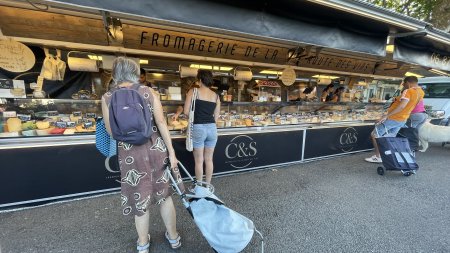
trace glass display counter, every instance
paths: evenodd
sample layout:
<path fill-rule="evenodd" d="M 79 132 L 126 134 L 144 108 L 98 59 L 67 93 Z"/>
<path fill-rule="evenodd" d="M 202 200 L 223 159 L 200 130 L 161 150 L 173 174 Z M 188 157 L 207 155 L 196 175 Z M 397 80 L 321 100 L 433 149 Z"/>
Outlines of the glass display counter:
<path fill-rule="evenodd" d="M 0 99 L 0 137 L 0 177 L 9 178 L 5 183 L 0 185 L 0 192 L 12 192 L 0 196 L 0 208 L 30 203 L 103 192 L 120 190 L 121 175 L 117 165 L 117 159 L 104 157 L 95 148 L 95 119 L 101 116 L 101 100 L 23 99 Z M 215 175 L 291 164 L 343 154 L 363 151 L 371 149 L 370 134 L 373 128 L 373 120 L 378 118 L 383 109 L 382 105 L 342 103 L 333 104 L 310 102 L 223 102 L 218 123 L 219 134 L 214 158 Z M 194 174 L 194 156 L 185 149 L 185 125 L 186 117 L 180 116 L 174 125 L 172 116 L 184 103 L 180 101 L 162 101 L 163 107 L 171 132 L 173 145 L 178 159 Z"/>
<path fill-rule="evenodd" d="M 223 102 L 221 108 L 220 115 L 217 124 L 218 129 L 235 128 L 269 127 L 276 126 L 335 123 L 372 121 L 380 118 L 383 112 L 383 104 L 341 103 L 299 102 L 264 102 L 260 103 L 250 102 Z M 0 137 L 22 137 L 66 135 L 92 135 L 95 131 L 96 118 L 101 117 L 101 100 L 40 99 L 0 99 L 0 111 L 4 113 L 0 123 Z M 183 106 L 183 101 L 162 101 L 164 111 L 169 129 L 181 134 L 187 126 L 187 119 L 183 114 L 174 121 L 173 114 Z"/>

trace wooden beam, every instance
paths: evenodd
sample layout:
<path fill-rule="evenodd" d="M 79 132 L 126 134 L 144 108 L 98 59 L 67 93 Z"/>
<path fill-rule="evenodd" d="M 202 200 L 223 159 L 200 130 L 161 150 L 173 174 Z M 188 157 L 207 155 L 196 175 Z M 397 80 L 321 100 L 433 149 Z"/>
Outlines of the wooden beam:
<path fill-rule="evenodd" d="M 59 14 L 32 10 L 1 6 L 0 10 L 0 28 L 5 36 L 24 37 L 49 40 L 59 40 L 63 41 L 83 43 L 99 45 L 108 45 L 107 36 L 102 20 L 93 19 Z"/>

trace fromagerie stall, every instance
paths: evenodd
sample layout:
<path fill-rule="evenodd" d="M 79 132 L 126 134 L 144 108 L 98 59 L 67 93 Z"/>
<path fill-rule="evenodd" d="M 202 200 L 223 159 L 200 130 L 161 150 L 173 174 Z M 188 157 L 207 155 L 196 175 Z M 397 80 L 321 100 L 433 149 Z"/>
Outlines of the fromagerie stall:
<path fill-rule="evenodd" d="M 241 1 L 191 1 L 132 1 L 68 1 L 42 1 L 37 6 L 21 1 L 0 1 L 0 170 L 0 208 L 119 190 L 121 180 L 115 157 L 105 158 L 95 148 L 95 122 L 101 115 L 100 99 L 111 79 L 112 62 L 118 55 L 133 58 L 146 72 L 146 80 L 159 93 L 178 157 L 188 168 L 193 169 L 193 157 L 185 148 L 186 116 L 172 117 L 184 103 L 185 94 L 194 81 L 198 69 L 210 69 L 215 77 L 214 89 L 220 96 L 222 104 L 218 125 L 219 137 L 214 158 L 216 175 L 297 163 L 372 149 L 369 137 L 374 121 L 380 117 L 386 102 L 407 72 L 431 76 L 430 68 L 447 74 L 448 64 L 444 60 L 448 38 L 433 30 L 427 31 L 428 35 L 414 41 L 428 47 L 427 53 L 421 53 L 401 38 L 394 38 L 392 27 L 399 34 L 416 32 L 424 23 L 353 1 L 329 1 L 342 3 L 341 8 L 318 1 L 264 1 L 257 5 Z M 177 6 L 176 11 L 165 6 Z M 331 85 L 333 92 L 327 90 Z"/>

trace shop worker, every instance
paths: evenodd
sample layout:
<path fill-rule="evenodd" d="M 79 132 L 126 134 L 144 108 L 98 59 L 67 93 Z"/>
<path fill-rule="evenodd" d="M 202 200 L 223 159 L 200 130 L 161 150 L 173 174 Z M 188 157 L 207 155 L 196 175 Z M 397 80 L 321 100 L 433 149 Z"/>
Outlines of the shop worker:
<path fill-rule="evenodd" d="M 331 84 L 330 84 L 323 89 L 321 96 L 321 102 L 325 102 L 330 101 L 333 95 L 333 88 L 334 86 L 332 82 Z"/>
<path fill-rule="evenodd" d="M 173 191 L 165 172 L 166 167 L 171 166 L 173 177 L 182 180 L 177 168 L 177 160 L 158 94 L 150 88 L 145 86 L 134 86 L 139 81 L 140 71 L 139 67 L 133 60 L 123 57 L 118 57 L 113 61 L 112 77 L 114 81 L 108 92 L 102 98 L 102 110 L 106 129 L 111 135 L 111 130 L 109 122 L 109 107 L 114 91 L 121 88 L 136 89 L 142 96 L 149 107 L 153 108 L 152 118 L 154 123 L 153 132 L 146 143 L 139 145 L 133 145 L 119 141 L 117 149 L 119 165 L 121 174 L 121 206 L 123 215 L 133 217 L 138 235 L 137 248 L 138 253 L 149 253 L 151 239 L 149 234 L 150 218 L 149 213 L 153 204 L 158 206 L 166 231 L 164 236 L 172 249 L 181 247 L 180 237 L 176 227 L 176 213 L 172 198 Z M 162 242 L 156 238 L 155 242 Z"/>
<path fill-rule="evenodd" d="M 395 137 L 400 129 L 400 128 L 404 126 L 411 113 L 420 101 L 423 100 L 424 94 L 423 90 L 418 85 L 418 79 L 414 76 L 406 76 L 402 83 L 404 89 L 400 96 L 395 98 L 393 103 L 388 109 L 387 114 L 380 119 L 375 126 L 375 130 L 371 134 L 372 139 L 375 150 L 375 155 L 365 159 L 368 162 L 377 163 L 381 163 L 382 161 L 376 141 L 376 138 L 381 137 Z"/>
<path fill-rule="evenodd" d="M 142 85 L 147 86 L 151 88 L 156 89 L 157 87 L 148 81 L 147 82 L 146 74 L 146 70 L 142 68 L 140 68 L 139 84 L 140 83 Z"/>

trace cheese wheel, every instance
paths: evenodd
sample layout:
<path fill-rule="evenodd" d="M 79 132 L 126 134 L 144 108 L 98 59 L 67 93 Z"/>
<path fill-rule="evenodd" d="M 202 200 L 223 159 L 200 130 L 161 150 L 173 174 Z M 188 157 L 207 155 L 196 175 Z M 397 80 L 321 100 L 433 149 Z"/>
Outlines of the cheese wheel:
<path fill-rule="evenodd" d="M 46 129 L 48 129 L 50 126 L 50 122 L 46 121 L 37 121 L 36 123 L 36 127 L 41 130 Z"/>
<path fill-rule="evenodd" d="M 8 132 L 18 132 L 22 130 L 22 124 L 20 119 L 18 118 L 9 118 L 7 121 Z"/>
<path fill-rule="evenodd" d="M 180 124 L 184 127 L 187 127 L 189 123 L 188 122 L 187 120 L 180 120 Z"/>
<path fill-rule="evenodd" d="M 64 133 L 62 134 L 67 135 L 71 135 L 75 133 L 75 129 L 73 128 L 68 128 L 70 129 L 65 129 Z"/>
<path fill-rule="evenodd" d="M 69 118 L 70 118 L 70 121 L 77 122 L 78 122 L 79 118 L 80 119 L 82 118 L 79 116 L 74 116 L 72 113 Z"/>

